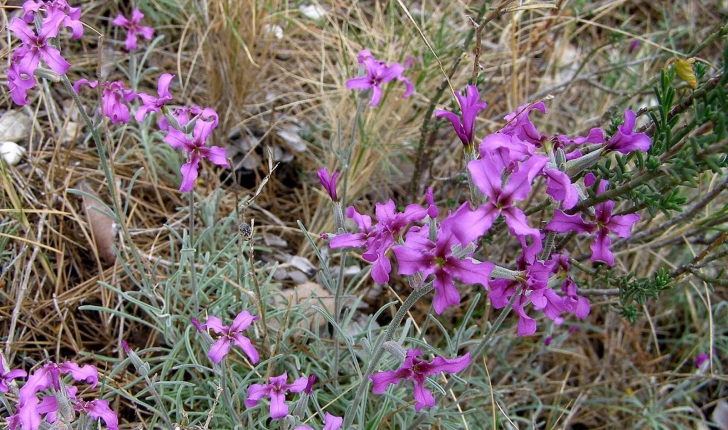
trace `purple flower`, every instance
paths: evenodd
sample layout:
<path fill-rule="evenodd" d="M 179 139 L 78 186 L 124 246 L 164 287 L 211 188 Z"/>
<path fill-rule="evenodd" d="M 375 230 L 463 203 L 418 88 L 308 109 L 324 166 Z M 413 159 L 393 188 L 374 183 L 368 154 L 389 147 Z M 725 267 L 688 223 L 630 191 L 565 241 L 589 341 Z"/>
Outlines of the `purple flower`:
<path fill-rule="evenodd" d="M 536 146 L 515 136 L 498 132 L 487 135 L 482 141 L 479 147 L 479 152 L 482 158 L 491 157 L 500 170 L 506 169 L 513 170 L 517 163 L 526 159 L 535 154 Z"/>
<path fill-rule="evenodd" d="M 334 249 L 348 247 L 354 247 L 367 246 L 362 256 L 365 260 L 373 263 L 372 272 L 372 277 L 375 282 L 382 284 L 388 282 L 391 269 L 391 262 L 385 254 L 394 243 L 395 237 L 399 237 L 410 224 L 422 220 L 426 215 L 436 216 L 437 210 L 433 205 L 426 209 L 416 204 L 408 205 L 403 212 L 395 212 L 395 205 L 391 199 L 385 204 L 377 203 L 375 210 L 378 222 L 373 228 L 371 217 L 359 214 L 352 205 L 347 210 L 347 216 L 355 220 L 361 231 L 360 233 L 348 233 L 339 235 L 331 240 L 330 247 Z"/>
<path fill-rule="evenodd" d="M 634 131 L 636 116 L 632 110 L 626 110 L 623 124 L 618 127 L 617 133 L 609 139 L 605 147 L 605 151 L 615 151 L 624 154 L 637 150 L 644 152 L 648 151 L 651 145 L 650 138 L 644 133 L 633 133 Z"/>
<path fill-rule="evenodd" d="M 548 162 L 548 158 L 538 155 L 534 155 L 524 162 L 517 166 L 517 170 L 507 177 L 506 181 L 502 180 L 503 169 L 502 164 L 492 157 L 487 157 L 469 162 L 468 167 L 475 185 L 489 198 L 488 202 L 475 210 L 476 220 L 471 224 L 461 223 L 454 227 L 455 234 L 459 236 L 467 234 L 467 230 L 475 230 L 481 234 L 488 230 L 499 215 L 503 215 L 510 230 L 525 246 L 525 238 L 529 235 L 532 239 L 532 244 L 524 247 L 524 254 L 528 254 L 528 259 L 532 260 L 541 249 L 541 235 L 538 230 L 529 226 L 525 215 L 522 210 L 514 206 L 515 202 L 525 199 L 530 191 L 533 180 L 541 172 Z"/>
<path fill-rule="evenodd" d="M 18 398 L 19 402 L 19 407 L 14 417 L 11 421 L 20 425 L 25 429 L 36 429 L 41 423 L 41 414 L 54 411 L 58 408 L 48 408 L 48 404 L 40 403 L 36 394 L 53 386 L 56 391 L 60 390 L 62 385 L 59 379 L 61 374 L 70 374 L 74 380 L 88 382 L 94 388 L 98 382 L 98 371 L 94 366 L 90 365 L 79 366 L 71 361 L 59 364 L 51 362 L 38 369 L 30 375 L 24 386 L 20 389 Z"/>
<path fill-rule="evenodd" d="M 466 148 L 471 147 L 474 143 L 474 137 L 475 119 L 479 111 L 487 108 L 487 103 L 479 101 L 479 94 L 476 86 L 470 84 L 466 89 L 466 96 L 463 96 L 459 93 L 454 93 L 457 99 L 460 107 L 461 115 L 459 116 L 452 112 L 437 109 L 434 113 L 436 117 L 445 117 L 451 122 L 458 136 Z"/>
<path fill-rule="evenodd" d="M 633 53 L 640 48 L 641 44 L 640 40 L 636 39 L 630 43 L 630 44 L 628 48 L 628 53 L 631 54 Z"/>
<path fill-rule="evenodd" d="M 107 81 L 102 84 L 103 89 L 102 94 L 103 114 L 110 119 L 112 123 L 128 123 L 130 118 L 130 111 L 127 104 L 136 97 L 133 91 L 125 89 L 123 82 L 119 81 L 109 82 Z M 74 89 L 77 93 L 82 85 L 86 85 L 94 89 L 98 85 L 98 81 L 89 81 L 86 79 L 81 79 L 74 84 Z M 102 109 L 99 107 L 99 114 L 102 114 Z"/>
<path fill-rule="evenodd" d="M 365 90 L 372 89 L 373 93 L 370 106 L 376 106 L 382 98 L 382 91 L 381 84 L 389 82 L 395 79 L 405 82 L 407 89 L 402 98 L 408 98 L 414 91 L 414 86 L 408 79 L 402 76 L 405 69 L 401 64 L 397 63 L 387 66 L 385 62 L 379 61 L 374 58 L 369 50 L 363 50 L 359 52 L 358 60 L 359 64 L 364 66 L 366 70 L 366 75 L 361 77 L 354 78 L 347 80 L 346 85 L 348 90 L 356 89 Z"/>
<path fill-rule="evenodd" d="M 329 173 L 325 167 L 317 172 L 320 182 L 329 195 L 332 201 L 337 202 L 338 198 L 336 191 L 336 181 L 339 175 L 339 172 L 334 172 L 333 174 L 329 174 Z"/>
<path fill-rule="evenodd" d="M 205 327 L 210 329 L 214 332 L 222 335 L 211 347 L 208 357 L 216 364 L 220 362 L 229 351 L 232 343 L 233 343 L 243 350 L 253 364 L 257 363 L 259 359 L 259 355 L 257 351 L 253 346 L 249 338 L 245 337 L 240 333 L 248 328 L 251 323 L 259 318 L 258 316 L 252 316 L 246 309 L 237 315 L 231 326 L 224 326 L 219 318 L 212 316 L 208 317 Z"/>
<path fill-rule="evenodd" d="M 160 116 L 158 122 L 160 129 L 165 131 L 170 128 L 167 115 L 171 116 L 176 123 L 178 123 L 171 128 L 178 128 L 186 126 L 195 118 L 211 123 L 211 127 L 214 129 L 218 124 L 219 120 L 217 113 L 211 108 L 201 108 L 197 106 L 188 107 L 184 106 L 172 110 L 169 114 Z"/>
<path fill-rule="evenodd" d="M 566 311 L 572 313 L 577 317 L 582 319 L 589 315 L 590 311 L 590 304 L 588 299 L 578 295 L 578 286 L 569 274 L 570 264 L 567 256 L 563 254 L 553 254 L 551 260 L 554 263 L 552 272 L 564 280 L 561 286 L 561 290 L 564 295 L 563 303 Z"/>
<path fill-rule="evenodd" d="M 457 244 L 467 247 L 468 243 L 461 243 L 452 232 L 452 227 L 460 222 L 458 215 L 459 211 L 442 221 L 437 236 L 437 242 L 434 243 L 427 238 L 428 229 L 413 228 L 406 234 L 405 246 L 397 245 L 392 248 L 399 265 L 399 273 L 405 275 L 412 275 L 418 272 L 422 272 L 424 278 L 434 274 L 434 283 L 435 295 L 433 303 L 435 311 L 440 314 L 446 307 L 460 304 L 460 296 L 454 284 L 453 276 L 468 284 L 480 284 L 487 288 L 491 272 L 495 266 L 491 263 L 487 262 L 480 263 L 470 258 L 460 259 L 452 255 L 452 247 Z"/>
<path fill-rule="evenodd" d="M 272 419 L 277 419 L 282 418 L 288 415 L 288 406 L 285 402 L 285 396 L 288 391 L 296 393 L 304 390 L 308 383 L 308 378 L 304 376 L 297 379 L 291 384 L 287 384 L 287 374 L 285 371 L 282 375 L 270 378 L 270 384 L 254 384 L 249 387 L 247 397 L 244 402 L 247 407 L 251 408 L 257 405 L 258 401 L 264 397 L 270 397 L 270 415 Z"/>
<path fill-rule="evenodd" d="M 74 407 L 75 411 L 81 411 L 85 412 L 94 419 L 102 419 L 106 425 L 111 430 L 118 430 L 118 419 L 116 415 L 110 407 L 108 400 L 99 399 L 88 402 L 78 400 Z"/>
<path fill-rule="evenodd" d="M 339 430 L 343 423 L 343 418 L 335 416 L 327 412 L 325 414 L 325 418 L 324 422 L 325 424 L 322 430 Z M 314 430 L 313 428 L 308 426 L 303 425 L 295 428 L 294 430 Z"/>
<path fill-rule="evenodd" d="M 14 378 L 15 379 L 27 376 L 27 371 L 20 369 L 10 370 L 6 371 L 3 364 L 3 360 L 0 358 L 0 393 L 4 393 L 8 392 L 9 388 L 7 384 L 11 382 Z"/>
<path fill-rule="evenodd" d="M 463 357 L 452 359 L 446 359 L 442 357 L 436 357 L 430 362 L 424 362 L 417 357 L 423 354 L 419 349 L 408 349 L 405 360 L 401 367 L 394 371 L 379 372 L 368 376 L 373 382 L 373 394 L 383 394 L 390 384 L 397 384 L 403 379 L 414 380 L 414 396 L 417 402 L 415 407 L 416 411 L 420 411 L 424 407 L 432 407 L 436 404 L 434 397 L 430 391 L 426 389 L 424 384 L 427 377 L 441 372 L 454 373 L 464 370 L 470 363 L 470 356 L 467 352 Z"/>
<path fill-rule="evenodd" d="M 169 91 L 169 86 L 175 75 L 171 74 L 164 74 L 159 77 L 158 84 L 158 93 L 159 97 L 155 97 L 146 93 L 141 93 L 137 94 L 137 98 L 141 98 L 143 105 L 135 112 L 135 120 L 142 122 L 148 113 L 155 112 L 159 113 L 162 107 L 169 101 L 173 99 L 173 97 Z"/>
<path fill-rule="evenodd" d="M 562 202 L 562 206 L 567 210 L 572 208 L 578 203 L 578 191 L 567 174 L 557 169 L 544 169 L 543 174 L 546 176 L 547 188 L 546 192 L 556 200 Z"/>
<path fill-rule="evenodd" d="M 202 158 L 206 158 L 216 165 L 227 168 L 229 167 L 226 157 L 226 149 L 215 146 L 209 147 L 205 146 L 205 142 L 210 135 L 217 122 L 201 121 L 198 120 L 194 126 L 191 139 L 186 136 L 184 132 L 171 128 L 168 129 L 168 135 L 162 140 L 175 148 L 182 148 L 188 153 L 189 161 L 182 166 L 181 171 L 183 178 L 180 188 L 180 192 L 187 192 L 192 190 L 194 186 L 194 182 L 198 176 L 199 163 Z"/>
<path fill-rule="evenodd" d="M 19 59 L 16 51 L 12 54 L 10 67 L 7 70 L 8 85 L 13 101 L 21 107 L 30 103 L 27 99 L 27 91 L 34 87 L 37 82 L 34 76 L 23 72 L 20 70 Z"/>
<path fill-rule="evenodd" d="M 546 262 L 536 261 L 532 263 L 521 257 L 517 263 L 522 273 L 516 280 L 496 279 L 491 281 L 491 291 L 488 297 L 496 309 L 501 309 L 508 305 L 511 297 L 517 294 L 513 303 L 513 310 L 519 317 L 517 332 L 518 336 L 533 334 L 536 330 L 536 321 L 526 313 L 525 306 L 532 303 L 535 310 L 543 310 L 545 315 L 555 321 L 564 310 L 563 299 L 547 286 L 553 263 L 550 261 Z"/>
<path fill-rule="evenodd" d="M 561 233 L 573 231 L 579 233 L 585 232 L 589 233 L 596 231 L 595 239 L 591 246 L 592 252 L 591 261 L 601 261 L 612 267 L 614 263 L 614 256 L 609 249 L 611 241 L 608 233 L 614 233 L 621 238 L 629 237 L 631 228 L 635 223 L 641 219 L 639 215 L 633 214 L 614 216 L 612 214 L 615 203 L 614 201 L 606 201 L 595 206 L 595 222 L 585 222 L 580 214 L 568 215 L 557 209 L 552 220 L 544 229 Z M 602 194 L 606 189 L 608 181 L 601 181 L 598 187 L 598 194 Z M 594 183 L 595 178 L 593 174 L 588 174 L 584 182 L 589 186 Z"/>
<path fill-rule="evenodd" d="M 70 67 L 70 64 L 61 55 L 59 50 L 49 43 L 49 39 L 56 38 L 58 31 L 58 23 L 65 18 L 63 15 L 57 14 L 51 18 L 49 22 L 44 23 L 38 35 L 23 21 L 16 17 L 7 28 L 24 43 L 15 50 L 18 60 L 19 71 L 28 75 L 32 75 L 38 66 L 41 59 L 54 71 L 60 74 L 65 74 Z"/>
<path fill-rule="evenodd" d="M 207 325 L 205 324 L 200 324 L 198 320 L 193 317 L 189 319 L 191 323 L 199 332 L 202 332 L 207 329 Z M 124 345 L 127 342 L 123 341 L 122 341 Z M 128 348 L 127 346 L 125 349 Z"/>
<path fill-rule="evenodd" d="M 605 142 L 604 132 L 599 128 L 592 128 L 587 136 L 578 136 L 571 138 L 565 135 L 561 135 L 557 137 L 557 142 L 563 145 L 571 143 L 579 145 L 586 143 L 600 144 Z"/>
<path fill-rule="evenodd" d="M 22 19 L 29 24 L 33 23 L 35 14 L 39 13 L 41 8 L 45 9 L 46 16 L 43 20 L 43 27 L 49 22 L 53 21 L 58 29 L 61 25 L 68 27 L 72 30 L 72 38 L 75 39 L 82 37 L 84 30 L 82 22 L 80 21 L 81 13 L 81 9 L 68 6 L 67 0 L 50 0 L 42 1 L 28 0 L 23 5 L 24 14 Z M 59 20 L 53 20 L 58 14 L 63 18 Z"/>
<path fill-rule="evenodd" d="M 60 387 L 59 378 L 61 374 L 71 374 L 72 378 L 78 381 L 84 381 L 92 385 L 94 389 L 98 382 L 98 370 L 92 365 L 87 365 L 81 366 L 72 362 L 68 361 L 60 364 L 51 362 L 38 369 L 29 376 L 27 382 L 20 390 L 19 399 L 21 403 L 38 392 L 46 389 L 52 385 L 57 389 Z"/>
<path fill-rule="evenodd" d="M 151 40 L 154 34 L 154 28 L 139 25 L 140 21 L 144 18 L 144 14 L 137 8 L 135 8 L 132 13 L 131 21 L 120 14 L 112 21 L 112 24 L 118 26 L 126 28 L 128 30 L 125 44 L 126 51 L 131 51 L 137 49 L 137 36 L 138 34 L 142 36 L 147 40 Z"/>
<path fill-rule="evenodd" d="M 115 413 L 111 410 L 108 400 L 100 400 L 84 401 L 76 396 L 77 391 L 77 387 L 71 386 L 65 386 L 67 397 L 74 411 L 86 413 L 94 419 L 102 419 L 106 425 L 111 430 L 118 430 L 118 418 Z M 44 414 L 48 423 L 55 423 L 58 419 L 58 405 L 57 394 L 54 395 L 44 396 L 40 402 L 35 397 L 35 401 L 21 407 L 18 413 L 19 420 L 23 427 L 34 428 L 32 423 L 40 422 Z"/>
<path fill-rule="evenodd" d="M 305 386 L 304 391 L 308 396 L 313 395 L 313 386 L 315 383 L 317 379 L 316 375 L 313 374 L 308 378 L 306 388 Z"/>
<path fill-rule="evenodd" d="M 700 368 L 703 364 L 704 363 L 709 360 L 710 356 L 706 353 L 700 353 L 695 359 L 694 365 L 696 368 Z"/>
<path fill-rule="evenodd" d="M 535 109 L 540 111 L 545 114 L 546 112 L 545 104 L 542 101 L 534 104 L 525 104 L 520 106 L 516 111 L 505 116 L 507 124 L 504 128 L 500 130 L 500 133 L 517 137 L 522 140 L 539 146 L 547 136 L 539 133 L 529 117 L 531 110 Z"/>

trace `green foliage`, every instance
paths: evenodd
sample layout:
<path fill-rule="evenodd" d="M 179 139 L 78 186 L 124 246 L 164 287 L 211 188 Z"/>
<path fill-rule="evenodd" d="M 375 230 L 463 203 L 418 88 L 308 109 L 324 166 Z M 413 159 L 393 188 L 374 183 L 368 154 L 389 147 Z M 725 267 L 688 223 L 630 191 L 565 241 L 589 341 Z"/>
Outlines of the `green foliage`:
<path fill-rule="evenodd" d="M 658 299 L 660 293 L 672 288 L 673 278 L 668 270 L 661 268 L 651 278 L 641 277 L 643 278 L 633 279 L 633 274 L 629 274 L 616 279 L 615 283 L 619 290 L 620 304 L 619 308 L 620 312 L 630 323 L 634 324 L 641 314 L 638 310 L 636 305 L 643 307 L 646 305 L 649 298 Z"/>

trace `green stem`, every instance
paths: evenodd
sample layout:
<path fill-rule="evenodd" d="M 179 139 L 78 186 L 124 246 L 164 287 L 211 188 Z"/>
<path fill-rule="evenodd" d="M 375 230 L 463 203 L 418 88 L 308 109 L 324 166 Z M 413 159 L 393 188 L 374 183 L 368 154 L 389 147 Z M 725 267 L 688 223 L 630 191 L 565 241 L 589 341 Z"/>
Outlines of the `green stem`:
<path fill-rule="evenodd" d="M 240 419 L 235 410 L 230 393 L 228 388 L 227 379 L 227 367 L 224 359 L 219 365 L 219 369 L 221 377 L 221 385 L 224 399 L 231 417 L 234 423 L 240 423 Z"/>
<path fill-rule="evenodd" d="M 149 376 L 145 374 L 144 377 L 145 381 L 151 392 L 161 412 L 162 418 L 165 422 L 167 428 L 172 429 L 174 428 L 172 421 L 168 414 L 162 399 L 159 393 L 155 387 L 155 383 Z"/>
<path fill-rule="evenodd" d="M 499 329 L 505 319 L 512 309 L 512 305 L 518 295 L 517 293 L 511 297 L 509 304 L 504 309 L 478 345 L 471 351 L 471 359 L 469 367 L 473 365 L 484 352 L 496 331 Z M 407 428 L 409 429 L 417 429 L 422 422 L 430 415 L 426 413 L 424 413 L 419 415 L 417 419 Z M 446 393 L 451 389 L 455 382 L 454 378 L 451 377 L 443 389 Z M 438 392 L 436 399 L 436 404 L 439 402 L 443 395 Z"/>
<path fill-rule="evenodd" d="M 195 206 L 194 191 L 189 191 L 189 203 L 190 207 L 189 212 L 190 219 L 189 236 L 190 234 L 189 241 L 193 251 L 190 258 L 188 257 L 190 276 L 190 280 L 194 302 L 195 309 L 193 314 L 198 315 L 200 306 L 196 281 L 196 272 L 195 267 L 197 252 L 195 244 Z"/>
<path fill-rule="evenodd" d="M 99 132 L 86 112 L 85 108 L 73 87 L 66 74 L 60 76 L 60 80 L 63 84 L 72 98 L 77 107 L 82 118 L 90 131 L 96 147 L 99 157 L 99 162 L 101 166 L 108 184 L 108 188 L 114 210 L 118 223 L 127 242 L 132 255 L 139 270 L 139 276 L 142 277 L 141 285 L 149 285 L 149 281 L 146 276 L 145 266 L 141 260 L 139 252 L 137 252 L 134 241 L 130 240 L 130 234 L 128 230 L 124 211 L 122 209 L 116 190 L 113 172 L 110 166 L 106 149 Z"/>
<path fill-rule="evenodd" d="M 368 375 L 372 374 L 382 357 L 384 352 L 383 344 L 393 339 L 395 333 L 404 317 L 410 309 L 418 300 L 431 292 L 434 289 L 432 281 L 430 283 L 415 290 L 408 296 L 393 318 L 383 336 L 379 337 L 375 345 L 363 379 L 359 384 L 354 400 L 349 406 L 346 411 L 342 428 L 347 429 L 351 426 L 353 419 L 355 410 L 360 404 L 365 393 L 368 389 L 369 381 Z"/>
<path fill-rule="evenodd" d="M 346 203 L 350 166 L 351 156 L 355 142 L 355 138 L 362 109 L 363 104 L 363 100 L 359 99 L 353 123 L 349 145 L 345 151 L 341 146 L 341 134 L 339 131 L 339 154 L 344 156 L 338 160 L 343 162 L 343 186 L 341 200 L 342 208 Z M 334 299 L 334 320 L 339 325 L 342 308 L 342 301 L 344 286 L 345 264 L 347 252 L 345 247 L 340 253 L 340 264 Z M 332 340 L 334 344 L 334 353 L 333 376 L 334 380 L 338 382 L 338 377 L 340 357 L 340 346 L 337 339 L 338 331 L 334 330 L 332 336 Z"/>

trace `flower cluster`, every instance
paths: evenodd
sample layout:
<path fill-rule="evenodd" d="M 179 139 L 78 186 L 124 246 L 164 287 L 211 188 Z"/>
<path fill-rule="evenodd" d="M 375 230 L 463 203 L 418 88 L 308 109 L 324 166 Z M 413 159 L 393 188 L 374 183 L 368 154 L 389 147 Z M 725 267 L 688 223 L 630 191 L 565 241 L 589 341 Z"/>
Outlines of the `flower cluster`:
<path fill-rule="evenodd" d="M 568 258 L 563 255 L 539 255 L 544 251 L 543 232 L 529 221 L 519 204 L 531 195 L 534 184 L 540 177 L 545 183 L 546 192 L 560 207 L 543 230 L 554 233 L 595 233 L 591 260 L 613 265 L 614 258 L 610 249 L 610 234 L 628 238 L 632 226 L 641 218 L 637 214 L 613 215 L 615 202 L 607 201 L 594 206 L 593 221 L 587 221 L 582 213 L 568 214 L 585 194 L 572 179 L 596 162 L 598 156 L 613 151 L 624 153 L 636 150 L 645 151 L 650 147 L 649 136 L 635 132 L 635 113 L 626 110 L 623 123 L 612 137 L 607 140 L 602 129 L 592 129 L 586 137 L 550 136 L 540 133 L 529 117 L 534 109 L 546 114 L 545 103 L 525 104 L 505 117 L 506 125 L 499 131 L 484 138 L 467 166 L 473 186 L 482 194 L 472 198 L 480 205 L 471 210 L 467 202 L 438 222 L 437 209 L 432 204 L 426 209 L 418 205 L 409 205 L 403 213 L 396 213 L 393 201 L 376 205 L 377 223 L 351 206 L 345 212 L 358 224 L 359 232 L 340 234 L 331 239 L 330 248 L 365 247 L 362 257 L 372 263 L 372 279 L 378 283 L 388 283 L 392 265 L 387 253 L 391 249 L 397 261 L 399 275 L 417 275 L 424 279 L 432 276 L 435 295 L 432 305 L 438 314 L 448 307 L 458 305 L 461 299 L 453 278 L 465 284 L 479 284 L 489 291 L 489 297 L 495 308 L 503 308 L 511 303 L 519 318 L 518 335 L 534 334 L 537 322 L 525 310 L 529 306 L 557 322 L 563 321 L 562 314 L 569 313 L 584 319 L 589 313 L 589 300 L 578 295 L 578 287 L 568 274 Z M 496 266 L 491 262 L 474 260 L 473 256 L 481 237 L 485 236 L 500 217 L 510 232 L 521 244 L 521 253 L 517 260 L 517 272 L 500 270 L 493 280 Z M 456 94 L 461 114 L 439 110 L 434 115 L 450 120 L 458 137 L 467 148 L 474 147 L 475 116 L 487 105 L 479 101 L 476 86 L 468 86 L 465 96 Z M 578 147 L 586 142 L 603 145 L 583 157 Z M 593 186 L 597 180 L 591 173 L 584 178 L 584 187 Z M 597 194 L 605 193 L 608 181 L 600 181 L 596 186 Z M 426 225 L 419 225 L 427 216 Z"/>
<path fill-rule="evenodd" d="M 10 429 L 34 430 L 39 428 L 44 420 L 51 424 L 59 420 L 69 421 L 75 421 L 75 413 L 83 413 L 94 419 L 101 419 L 110 430 L 118 430 L 118 419 L 116 415 L 111 409 L 108 400 L 97 399 L 86 401 L 77 396 L 78 388 L 65 382 L 61 375 L 70 375 L 72 380 L 91 384 L 91 390 L 97 386 L 99 377 L 97 369 L 91 365 L 80 366 L 75 363 L 69 361 L 59 364 L 50 362 L 36 370 L 28 377 L 24 385 L 19 391 L 17 408 L 16 413 L 9 417 L 8 422 Z M 24 377 L 27 372 L 20 370 L 13 370 L 2 374 L 2 383 L 0 383 L 0 392 L 7 392 L 7 387 L 4 382 L 12 379 Z"/>
<path fill-rule="evenodd" d="M 109 81 L 103 82 L 80 79 L 73 86 L 77 94 L 82 86 L 94 88 L 101 84 L 102 92 L 102 106 L 98 109 L 99 114 L 108 117 L 113 124 L 129 122 L 131 114 L 130 103 L 136 99 L 141 99 L 142 104 L 136 111 L 134 118 L 141 123 L 149 113 L 160 113 L 159 126 L 169 134 L 162 140 L 175 148 L 183 149 L 187 154 L 188 159 L 181 169 L 183 179 L 180 188 L 182 192 L 191 191 L 198 176 L 200 159 L 206 158 L 216 165 L 229 168 L 225 148 L 205 145 L 218 122 L 218 115 L 211 109 L 194 106 L 177 108 L 168 115 L 172 124 L 168 122 L 166 104 L 174 99 L 169 90 L 174 74 L 162 74 L 158 81 L 158 96 L 135 92 L 131 89 L 127 89 L 122 81 Z M 71 67 L 51 41 L 57 37 L 61 27 L 70 27 L 74 40 L 83 36 L 83 26 L 80 20 L 81 9 L 68 6 L 67 0 L 38 1 L 27 0 L 23 6 L 24 12 L 22 19 L 16 17 L 7 28 L 23 42 L 11 55 L 11 64 L 8 70 L 8 85 L 13 101 L 20 106 L 28 104 L 27 92 L 37 84 L 34 74 L 42 61 L 57 74 L 65 74 Z M 144 16 L 138 9 L 134 9 L 130 20 L 119 14 L 111 24 L 127 29 L 126 50 L 136 50 L 138 35 L 150 40 L 154 33 L 153 28 L 139 25 Z M 41 24 L 37 32 L 30 27 L 39 13 Z"/>
<path fill-rule="evenodd" d="M 57 37 L 61 27 L 68 27 L 72 29 L 72 36 L 75 40 L 83 35 L 83 27 L 80 21 L 81 9 L 70 7 L 65 0 L 54 0 L 49 2 L 37 1 L 26 1 L 23 7 L 24 13 L 22 18 L 14 18 L 8 26 L 8 30 L 21 40 L 22 44 L 11 53 L 11 63 L 8 69 L 8 85 L 13 101 L 19 105 L 26 105 L 30 103 L 27 97 L 27 91 L 33 88 L 37 83 L 34 75 L 42 60 L 50 69 L 59 74 L 65 74 L 71 66 L 62 56 L 59 50 L 53 45 L 52 40 Z M 37 31 L 31 27 L 37 14 L 41 23 Z"/>

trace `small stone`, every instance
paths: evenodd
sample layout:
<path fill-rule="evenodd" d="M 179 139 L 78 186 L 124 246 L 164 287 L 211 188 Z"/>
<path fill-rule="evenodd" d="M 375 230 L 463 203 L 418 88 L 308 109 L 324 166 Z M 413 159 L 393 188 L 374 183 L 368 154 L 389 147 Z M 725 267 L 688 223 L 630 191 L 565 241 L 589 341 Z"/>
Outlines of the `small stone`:
<path fill-rule="evenodd" d="M 17 143 L 28 137 L 31 125 L 30 117 L 22 112 L 15 110 L 9 110 L 0 117 L 0 141 L 9 141 Z"/>
<path fill-rule="evenodd" d="M 325 16 L 326 12 L 321 6 L 317 5 L 301 5 L 299 8 L 303 15 L 310 19 L 315 20 L 321 20 Z"/>
<path fill-rule="evenodd" d="M 0 154 L 5 161 L 9 165 L 15 165 L 19 163 L 26 151 L 25 148 L 20 146 L 13 142 L 9 141 L 0 142 Z"/>

